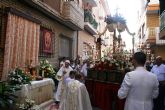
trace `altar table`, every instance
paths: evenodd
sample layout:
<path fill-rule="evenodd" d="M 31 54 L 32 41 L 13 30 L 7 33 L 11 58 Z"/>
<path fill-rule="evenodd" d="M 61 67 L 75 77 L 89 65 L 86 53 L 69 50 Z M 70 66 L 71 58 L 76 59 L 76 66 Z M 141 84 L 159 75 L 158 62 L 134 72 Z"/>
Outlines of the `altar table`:
<path fill-rule="evenodd" d="M 24 102 L 24 99 L 29 98 L 27 99 L 31 99 L 35 101 L 35 104 L 39 105 L 43 103 L 52 99 L 53 99 L 54 93 L 53 95 L 54 84 L 53 80 L 49 78 L 45 78 L 45 79 L 38 81 L 32 81 L 31 84 L 27 84 L 23 85 L 23 86 L 20 91 L 19 90 L 16 94 L 18 95 L 18 100 L 20 103 Z"/>
<path fill-rule="evenodd" d="M 117 83 L 105 82 L 91 79 L 87 79 L 85 83 L 86 83 L 86 87 L 89 93 L 89 94 L 91 101 L 92 105 L 98 107 L 102 110 L 124 110 L 124 100 L 122 100 L 118 99 L 117 94 L 118 90 L 120 86 L 121 85 Z"/>

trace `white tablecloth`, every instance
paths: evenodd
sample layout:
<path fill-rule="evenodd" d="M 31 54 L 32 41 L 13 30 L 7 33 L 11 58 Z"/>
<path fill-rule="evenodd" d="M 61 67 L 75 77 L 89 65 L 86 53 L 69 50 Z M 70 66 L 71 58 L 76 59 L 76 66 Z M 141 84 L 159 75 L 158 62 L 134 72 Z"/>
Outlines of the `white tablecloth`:
<path fill-rule="evenodd" d="M 32 81 L 31 84 L 25 84 L 19 92 L 17 92 L 18 97 L 19 95 L 18 101 L 22 103 L 22 100 L 24 103 L 24 99 L 28 98 L 34 100 L 35 102 L 35 104 L 40 105 L 40 104 L 49 100 L 53 99 L 54 94 L 53 96 L 54 83 L 52 79 L 47 78 L 39 81 Z"/>

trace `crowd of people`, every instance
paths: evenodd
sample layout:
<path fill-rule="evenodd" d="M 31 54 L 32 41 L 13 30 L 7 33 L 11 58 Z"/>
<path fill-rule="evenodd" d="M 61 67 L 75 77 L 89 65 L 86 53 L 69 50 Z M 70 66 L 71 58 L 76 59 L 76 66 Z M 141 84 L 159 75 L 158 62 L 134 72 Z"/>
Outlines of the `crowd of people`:
<path fill-rule="evenodd" d="M 55 97 L 56 101 L 56 105 L 57 103 L 58 105 L 59 110 L 92 110 L 92 106 L 91 105 L 89 96 L 86 88 L 84 84 L 84 79 L 87 75 L 88 61 L 86 60 L 84 61 L 82 66 L 80 66 L 80 62 L 79 59 L 76 59 L 74 64 L 73 62 L 69 60 L 63 59 L 60 63 L 60 68 L 58 72 L 57 73 L 56 78 L 59 82 L 58 81 L 58 85 Z"/>
<path fill-rule="evenodd" d="M 146 62 L 146 55 L 142 52 L 136 52 L 133 56 L 131 60 L 130 65 L 122 63 L 122 68 L 127 69 L 125 68 L 129 68 L 129 71 L 125 71 L 127 72 L 125 76 L 121 85 L 121 87 L 118 91 L 118 97 L 121 99 L 126 98 L 125 106 L 125 110 L 165 110 L 165 66 L 162 61 L 162 59 L 160 56 L 156 57 L 155 63 L 152 64 L 148 62 Z M 58 72 L 57 73 L 56 79 L 59 81 L 57 89 L 55 98 L 56 100 L 56 104 L 59 104 L 59 110 L 92 110 L 92 108 L 87 90 L 84 83 L 87 76 L 87 69 L 90 68 L 95 68 L 99 70 L 104 70 L 115 69 L 120 65 L 115 66 L 107 60 L 103 62 L 95 62 L 96 64 L 91 63 L 87 60 L 84 60 L 82 65 L 80 65 L 80 57 L 78 56 L 75 60 L 74 62 L 69 60 L 63 59 L 60 63 L 60 68 Z"/>

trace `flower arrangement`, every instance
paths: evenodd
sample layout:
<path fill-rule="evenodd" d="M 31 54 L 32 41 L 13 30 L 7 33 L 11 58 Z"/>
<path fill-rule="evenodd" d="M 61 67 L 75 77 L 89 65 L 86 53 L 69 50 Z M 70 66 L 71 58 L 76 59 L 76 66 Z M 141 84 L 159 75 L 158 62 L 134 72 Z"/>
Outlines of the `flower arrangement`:
<path fill-rule="evenodd" d="M 17 105 L 19 109 L 20 110 L 40 110 L 39 106 L 35 105 L 35 101 L 30 99 L 25 99 L 25 103 L 21 104 L 17 104 Z"/>
<path fill-rule="evenodd" d="M 30 84 L 30 81 L 32 81 L 31 75 L 29 74 L 24 73 L 24 71 L 18 68 L 16 68 L 16 69 L 10 72 L 8 76 L 8 83 L 11 85 L 18 86 L 22 86 L 24 84 Z"/>
<path fill-rule="evenodd" d="M 56 71 L 55 73 L 53 66 L 48 62 L 49 61 L 45 59 L 41 61 L 40 62 L 40 74 L 42 77 L 46 77 L 54 79 L 56 75 Z"/>
<path fill-rule="evenodd" d="M 114 16 L 107 16 L 106 21 L 108 24 L 115 23 L 119 22 L 123 24 L 126 24 L 126 21 L 124 17 L 119 14 L 115 14 Z"/>

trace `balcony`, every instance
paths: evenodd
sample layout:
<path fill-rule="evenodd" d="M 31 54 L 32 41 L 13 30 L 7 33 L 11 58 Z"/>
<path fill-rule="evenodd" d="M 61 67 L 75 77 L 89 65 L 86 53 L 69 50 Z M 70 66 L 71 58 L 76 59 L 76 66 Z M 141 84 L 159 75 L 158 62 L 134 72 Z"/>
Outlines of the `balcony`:
<path fill-rule="evenodd" d="M 146 37 L 147 38 L 145 38 L 147 43 L 152 44 L 161 45 L 165 45 L 165 40 L 161 40 L 159 37 L 159 27 L 149 27 L 148 29 L 147 27 Z"/>
<path fill-rule="evenodd" d="M 165 9 L 160 16 L 160 39 L 165 39 Z"/>
<path fill-rule="evenodd" d="M 156 44 L 156 32 L 157 34 L 156 29 L 155 27 L 149 27 L 148 29 L 147 27 L 146 36 L 145 38 L 144 36 L 145 41 L 150 44 Z"/>
<path fill-rule="evenodd" d="M 93 35 L 97 34 L 97 28 L 98 24 L 93 16 L 91 11 L 89 10 L 84 10 L 84 23 L 85 21 L 84 27 L 87 31 Z"/>
<path fill-rule="evenodd" d="M 84 3 L 89 3 L 92 7 L 96 7 L 97 5 L 97 4 L 96 0 L 83 0 Z"/>
<path fill-rule="evenodd" d="M 67 1 L 63 3 L 63 6 L 62 15 L 64 18 L 64 23 L 68 25 L 68 26 L 74 30 L 82 30 L 84 27 L 84 18 L 83 20 L 84 16 L 84 12 L 75 1 Z"/>

